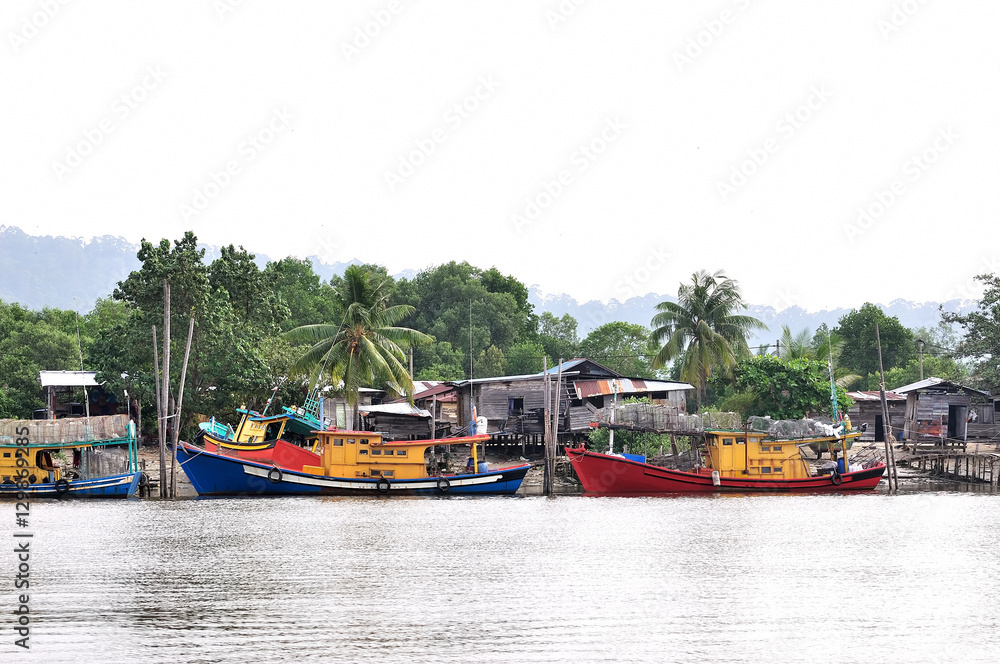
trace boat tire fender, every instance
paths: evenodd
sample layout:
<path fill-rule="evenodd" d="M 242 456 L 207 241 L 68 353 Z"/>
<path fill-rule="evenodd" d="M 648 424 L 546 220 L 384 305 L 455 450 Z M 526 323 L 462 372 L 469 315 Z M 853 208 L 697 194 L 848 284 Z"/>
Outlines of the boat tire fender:
<path fill-rule="evenodd" d="M 385 494 L 389 492 L 391 486 L 390 481 L 384 478 L 380 478 L 376 483 L 376 490 L 380 493 Z"/>
<path fill-rule="evenodd" d="M 840 485 L 843 480 L 841 475 L 838 470 L 834 469 L 831 475 L 831 480 L 832 484 L 836 485 Z"/>
<path fill-rule="evenodd" d="M 280 469 L 276 467 L 270 469 L 267 475 L 267 479 L 274 484 L 281 482 L 282 478 L 282 473 Z"/>
<path fill-rule="evenodd" d="M 439 478 L 437 482 L 437 487 L 439 491 L 443 493 L 449 491 L 450 487 L 450 481 L 445 478 Z"/>
<path fill-rule="evenodd" d="M 62 495 L 66 494 L 69 490 L 69 482 L 65 479 L 60 479 L 55 482 L 54 487 L 57 494 Z"/>

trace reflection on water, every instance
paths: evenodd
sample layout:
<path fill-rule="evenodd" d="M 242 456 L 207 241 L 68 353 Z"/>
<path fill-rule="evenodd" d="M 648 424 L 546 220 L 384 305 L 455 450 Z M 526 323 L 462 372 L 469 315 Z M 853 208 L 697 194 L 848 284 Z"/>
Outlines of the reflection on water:
<path fill-rule="evenodd" d="M 1000 497 L 988 494 L 919 492 L 901 495 L 628 498 L 330 499 L 300 498 L 191 500 L 176 502 L 36 502 L 32 509 L 35 538 L 32 562 L 33 662 L 263 662 L 288 661 L 343 662 L 925 662 L 929 661 L 994 662 L 1000 645 Z M 7 638 L 0 648 L 5 662 L 12 648 Z"/>

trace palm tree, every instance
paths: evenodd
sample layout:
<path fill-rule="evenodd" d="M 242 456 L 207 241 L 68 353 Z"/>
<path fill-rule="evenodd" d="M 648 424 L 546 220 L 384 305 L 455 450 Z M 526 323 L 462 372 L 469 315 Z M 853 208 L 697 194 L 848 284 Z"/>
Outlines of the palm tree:
<path fill-rule="evenodd" d="M 658 312 L 652 320 L 652 339 L 657 344 L 663 344 L 653 359 L 653 368 L 661 368 L 675 358 L 680 357 L 682 379 L 695 385 L 697 389 L 696 399 L 700 408 L 709 376 L 716 370 L 729 370 L 739 358 L 749 355 L 746 337 L 750 331 L 767 327 L 755 317 L 733 313 L 745 307 L 737 282 L 729 278 L 720 270 L 711 275 L 703 270 L 692 274 L 692 283 L 679 285 L 677 303 L 666 301 L 655 306 Z"/>
<path fill-rule="evenodd" d="M 782 325 L 782 332 L 780 354 L 781 358 L 789 360 L 803 358 L 814 359 L 814 351 L 811 345 L 812 339 L 808 327 L 796 334 L 791 333 L 790 325 Z"/>
<path fill-rule="evenodd" d="M 411 305 L 390 305 L 388 290 L 389 280 L 358 265 L 349 265 L 336 291 L 336 299 L 343 316 L 342 324 L 318 324 L 301 326 L 285 333 L 290 341 L 312 344 L 293 366 L 293 370 L 311 371 L 313 383 L 326 367 L 334 383 L 342 382 L 345 398 L 352 407 L 357 403 L 359 387 L 386 387 L 399 394 L 405 394 L 412 399 L 412 382 L 404 363 L 404 347 L 433 342 L 433 337 L 397 324 L 415 311 Z"/>

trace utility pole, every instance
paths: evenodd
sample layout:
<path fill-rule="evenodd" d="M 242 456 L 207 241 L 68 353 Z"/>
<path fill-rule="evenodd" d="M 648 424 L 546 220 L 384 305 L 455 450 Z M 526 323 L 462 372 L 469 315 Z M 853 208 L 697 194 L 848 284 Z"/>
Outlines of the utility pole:
<path fill-rule="evenodd" d="M 551 433 L 551 429 L 549 425 L 550 409 L 550 398 L 551 396 L 549 386 L 550 380 L 547 364 L 547 355 L 543 359 L 543 442 L 545 453 L 545 461 L 543 467 L 543 495 L 550 495 L 551 491 L 552 478 L 549 473 L 548 454 L 549 444 L 549 440 Z"/>
<path fill-rule="evenodd" d="M 923 358 L 925 342 L 921 339 L 917 339 L 916 343 L 918 344 L 919 348 L 919 362 L 920 372 L 919 376 L 921 381 L 924 379 L 923 366 Z"/>

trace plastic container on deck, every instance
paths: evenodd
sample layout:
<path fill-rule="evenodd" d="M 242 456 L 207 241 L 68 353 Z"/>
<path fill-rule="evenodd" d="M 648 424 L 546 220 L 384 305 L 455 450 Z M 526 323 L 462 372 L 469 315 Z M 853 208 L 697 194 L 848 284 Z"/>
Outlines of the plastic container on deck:
<path fill-rule="evenodd" d="M 481 461 L 478 465 L 478 472 L 481 473 L 485 473 L 489 472 L 488 470 L 488 466 L 487 462 L 483 461 Z"/>
<path fill-rule="evenodd" d="M 845 463 L 843 458 L 841 458 L 837 460 L 837 466 L 838 470 L 841 474 L 845 473 Z"/>

